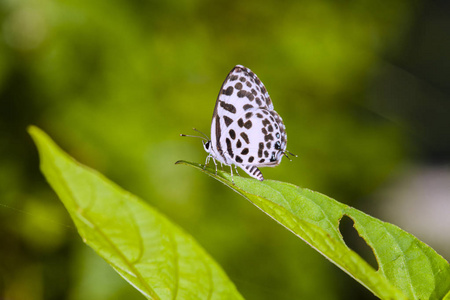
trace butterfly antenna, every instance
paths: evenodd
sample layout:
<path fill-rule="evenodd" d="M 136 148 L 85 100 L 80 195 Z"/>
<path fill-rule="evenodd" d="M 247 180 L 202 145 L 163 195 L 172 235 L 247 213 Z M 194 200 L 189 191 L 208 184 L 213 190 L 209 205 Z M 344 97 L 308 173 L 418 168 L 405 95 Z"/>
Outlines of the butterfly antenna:
<path fill-rule="evenodd" d="M 203 139 L 203 140 L 208 141 L 208 139 L 204 138 L 206 137 L 198 136 L 190 135 L 180 134 L 180 136 L 187 137 L 191 137 Z"/>
<path fill-rule="evenodd" d="M 195 128 L 192 129 L 195 131 L 196 131 L 201 134 L 208 140 L 209 140 L 209 138 L 206 134 L 199 130 Z"/>

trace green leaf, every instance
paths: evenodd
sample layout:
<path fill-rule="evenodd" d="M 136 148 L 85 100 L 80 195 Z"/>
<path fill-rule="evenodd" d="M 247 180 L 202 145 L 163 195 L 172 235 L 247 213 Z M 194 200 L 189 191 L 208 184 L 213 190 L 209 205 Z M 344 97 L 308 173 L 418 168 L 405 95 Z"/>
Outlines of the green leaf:
<path fill-rule="evenodd" d="M 222 171 L 215 172 L 210 168 L 205 168 L 201 165 L 180 160 L 177 164 L 185 164 L 198 169 L 226 185 L 247 199 L 269 216 L 303 240 L 379 297 L 383 299 L 442 299 L 450 290 L 450 267 L 447 261 L 440 256 L 431 248 L 410 234 L 391 224 L 381 221 L 351 207 L 338 202 L 322 194 L 287 183 L 270 180 L 259 181 L 251 178 L 244 178 L 234 175 L 234 185 L 230 180 L 230 175 Z M 339 223 L 344 214 L 354 220 L 354 227 L 372 249 L 377 260 L 380 269 L 376 270 L 372 267 L 356 253 L 348 248 L 339 231 Z"/>
<path fill-rule="evenodd" d="M 46 134 L 36 127 L 30 127 L 29 131 L 38 148 L 41 161 L 41 170 L 52 187 L 56 192 L 69 212 L 84 242 L 90 246 L 102 257 L 125 279 L 149 299 L 242 299 L 236 288 L 216 262 L 196 243 L 193 238 L 171 222 L 164 216 L 135 196 L 117 186 L 101 174 L 78 163 L 58 147 Z"/>

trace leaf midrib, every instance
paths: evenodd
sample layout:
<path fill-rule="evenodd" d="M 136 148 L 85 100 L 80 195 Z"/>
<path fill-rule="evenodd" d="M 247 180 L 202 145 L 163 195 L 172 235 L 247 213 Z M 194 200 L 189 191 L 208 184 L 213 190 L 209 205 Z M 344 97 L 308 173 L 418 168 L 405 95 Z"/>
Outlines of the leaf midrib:
<path fill-rule="evenodd" d="M 110 246 L 117 255 L 119 257 L 123 260 L 130 270 L 134 273 L 141 283 L 143 287 L 148 290 L 148 295 L 153 299 L 161 299 L 152 288 L 148 284 L 142 276 L 138 271 L 133 263 L 126 258 L 123 254 L 116 246 L 100 228 L 91 218 L 87 216 L 82 213 L 84 211 L 83 207 L 79 205 L 71 189 L 67 184 L 64 179 L 62 186 L 71 197 L 74 201 L 74 203 L 77 209 L 76 212 L 77 219 L 84 223 L 82 219 L 83 218 L 89 221 L 100 234 L 103 238 Z M 104 257 L 103 257 L 110 265 L 115 265 L 113 262 Z M 72 210 L 68 212 L 72 214 Z M 82 218 L 78 217 L 78 213 Z M 61 177 L 64 174 L 60 173 Z M 88 243 L 87 239 L 85 243 Z"/>

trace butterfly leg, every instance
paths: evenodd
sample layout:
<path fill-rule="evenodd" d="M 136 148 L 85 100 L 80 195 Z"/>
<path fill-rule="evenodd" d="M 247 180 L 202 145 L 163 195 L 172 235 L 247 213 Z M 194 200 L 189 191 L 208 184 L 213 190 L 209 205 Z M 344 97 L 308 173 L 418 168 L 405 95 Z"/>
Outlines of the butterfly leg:
<path fill-rule="evenodd" d="M 231 180 L 234 186 L 233 171 L 233 163 L 227 164 L 225 161 L 225 164 L 230 166 Z M 232 161 L 230 156 L 229 156 L 227 152 L 224 152 L 225 157 L 227 158 L 226 161 Z"/>
<path fill-rule="evenodd" d="M 211 159 L 213 160 L 215 167 L 215 175 L 217 175 L 217 164 L 214 158 Z"/>
<path fill-rule="evenodd" d="M 206 159 L 205 164 L 203 168 L 203 170 L 205 170 L 207 165 L 209 164 L 209 161 L 211 157 L 211 155 L 209 154 Z"/>
<path fill-rule="evenodd" d="M 238 169 L 236 164 L 235 166 L 235 170 L 237 175 L 240 177 L 240 174 L 238 173 Z"/>
<path fill-rule="evenodd" d="M 231 179 L 233 186 L 235 183 L 234 184 L 233 174 L 233 165 L 230 165 Z"/>

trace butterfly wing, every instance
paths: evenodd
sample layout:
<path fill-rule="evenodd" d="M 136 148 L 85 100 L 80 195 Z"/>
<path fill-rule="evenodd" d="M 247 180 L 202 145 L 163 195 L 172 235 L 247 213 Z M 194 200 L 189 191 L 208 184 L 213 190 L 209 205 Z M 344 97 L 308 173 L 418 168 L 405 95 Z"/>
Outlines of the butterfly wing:
<path fill-rule="evenodd" d="M 215 154 L 215 158 L 228 165 L 235 164 L 241 167 L 252 177 L 263 180 L 262 174 L 256 167 L 261 166 L 275 166 L 279 164 L 286 148 L 287 138 L 284 125 L 281 118 L 273 109 L 273 105 L 269 95 L 264 85 L 250 69 L 238 65 L 231 70 L 223 84 L 216 102 L 211 125 L 211 141 Z"/>
<path fill-rule="evenodd" d="M 277 123 L 276 117 L 280 118 L 276 112 L 265 109 L 255 109 L 257 110 L 247 112 L 238 119 L 236 123 L 231 125 L 229 131 L 222 133 L 225 139 L 225 143 L 227 146 L 227 152 L 233 151 L 234 161 L 242 165 L 249 164 L 264 167 L 272 167 L 279 164 L 286 148 L 286 134 L 281 123 Z M 246 124 L 252 125 L 246 128 Z"/>

